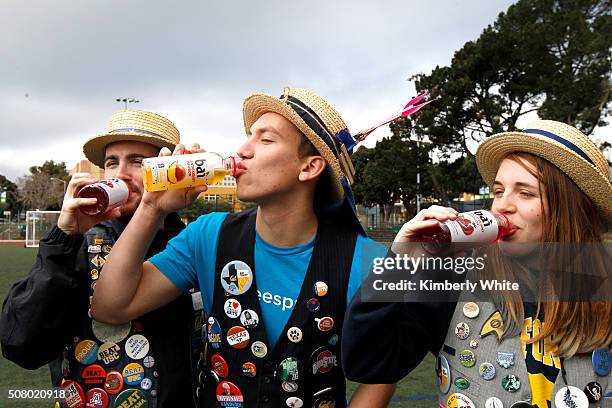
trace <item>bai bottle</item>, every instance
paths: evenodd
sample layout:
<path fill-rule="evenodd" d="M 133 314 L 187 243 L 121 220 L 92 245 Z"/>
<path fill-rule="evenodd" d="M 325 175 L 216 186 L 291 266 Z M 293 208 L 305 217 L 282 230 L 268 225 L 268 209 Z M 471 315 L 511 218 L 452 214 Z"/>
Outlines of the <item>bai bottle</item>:
<path fill-rule="evenodd" d="M 455 243 L 475 243 L 482 244 L 493 243 L 513 232 L 513 228 L 510 222 L 506 216 L 502 214 L 498 214 L 485 210 L 478 210 L 459 214 L 457 219 L 439 223 L 436 227 L 429 228 L 422 233 L 420 239 L 423 243 L 423 247 L 430 253 L 437 253 Z"/>
<path fill-rule="evenodd" d="M 109 179 L 85 186 L 79 190 L 76 197 L 83 198 L 95 198 L 98 200 L 96 204 L 85 206 L 79 208 L 82 213 L 91 216 L 98 215 L 122 205 L 128 200 L 129 194 L 129 188 L 125 182 L 117 178 L 109 178 Z"/>
<path fill-rule="evenodd" d="M 234 156 L 224 157 L 216 153 L 206 152 L 204 153 L 197 153 L 150 158 L 144 159 L 142 164 L 143 178 L 145 190 L 150 192 L 215 184 L 221 182 L 226 175 L 236 176 L 237 164 L 240 159 Z"/>

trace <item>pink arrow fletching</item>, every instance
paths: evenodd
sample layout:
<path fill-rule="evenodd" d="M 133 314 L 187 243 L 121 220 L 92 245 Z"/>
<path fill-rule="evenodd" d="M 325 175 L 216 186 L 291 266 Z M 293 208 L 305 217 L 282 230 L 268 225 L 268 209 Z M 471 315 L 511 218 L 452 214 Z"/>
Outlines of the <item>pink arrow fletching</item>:
<path fill-rule="evenodd" d="M 355 136 L 355 140 L 360 141 L 364 140 L 368 135 L 378 128 L 391 122 L 399 118 L 408 116 L 419 111 L 419 110 L 430 103 L 434 100 L 432 100 L 416 105 L 424 99 L 429 96 L 429 91 L 424 91 L 423 93 L 410 100 L 402 109 L 401 111 L 397 112 L 390 117 L 370 128 L 359 133 Z"/>

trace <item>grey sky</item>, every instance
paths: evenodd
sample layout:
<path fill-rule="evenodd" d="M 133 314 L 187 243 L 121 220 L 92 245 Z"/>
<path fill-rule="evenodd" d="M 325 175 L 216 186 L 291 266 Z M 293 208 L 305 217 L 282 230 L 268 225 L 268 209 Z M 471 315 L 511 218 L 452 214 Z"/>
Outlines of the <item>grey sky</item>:
<path fill-rule="evenodd" d="M 254 90 L 279 95 L 285 85 L 309 87 L 329 99 L 339 110 L 353 131 L 357 131 L 397 109 L 415 93 L 413 84 L 405 80 L 412 74 L 429 71 L 436 65 L 448 64 L 454 52 L 467 41 L 476 38 L 512 1 L 467 0 L 415 1 L 320 1 L 296 2 L 282 1 L 126 0 L 50 1 L 4 0 L 0 17 L 0 173 L 13 180 L 27 173 L 30 166 L 42 164 L 47 159 L 66 162 L 69 169 L 82 157 L 81 144 L 91 136 L 104 131 L 111 113 L 122 108 L 114 99 L 123 95 L 141 98 L 137 108 L 161 113 L 176 123 L 184 142 L 199 141 L 207 150 L 234 152 L 244 138 L 241 113 L 242 99 Z M 379 130 L 374 137 L 383 137 L 389 130 Z"/>

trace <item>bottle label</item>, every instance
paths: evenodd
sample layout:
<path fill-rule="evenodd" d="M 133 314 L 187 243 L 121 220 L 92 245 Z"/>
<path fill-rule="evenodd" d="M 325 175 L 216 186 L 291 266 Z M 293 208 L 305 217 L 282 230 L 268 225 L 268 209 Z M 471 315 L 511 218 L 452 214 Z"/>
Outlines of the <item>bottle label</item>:
<path fill-rule="evenodd" d="M 110 179 L 103 180 L 95 184 L 102 188 L 106 193 L 108 197 L 108 208 L 113 208 L 118 206 L 124 203 L 128 198 L 129 194 L 129 190 L 125 182 L 119 179 L 115 178 L 108 178 Z"/>
<path fill-rule="evenodd" d="M 186 155 L 171 156 L 143 159 L 143 167 L 145 179 L 145 187 L 147 191 L 154 191 L 165 190 L 171 188 L 186 188 L 195 186 L 199 186 L 212 183 L 215 178 L 215 168 L 220 166 L 222 160 L 219 155 L 207 153 L 198 153 Z"/>
<path fill-rule="evenodd" d="M 498 223 L 495 217 L 489 211 L 483 210 L 478 210 L 460 214 L 456 220 L 452 221 L 448 221 L 445 223 L 448 227 L 451 235 L 451 242 L 455 243 L 472 242 L 493 242 L 497 239 L 498 233 Z"/>

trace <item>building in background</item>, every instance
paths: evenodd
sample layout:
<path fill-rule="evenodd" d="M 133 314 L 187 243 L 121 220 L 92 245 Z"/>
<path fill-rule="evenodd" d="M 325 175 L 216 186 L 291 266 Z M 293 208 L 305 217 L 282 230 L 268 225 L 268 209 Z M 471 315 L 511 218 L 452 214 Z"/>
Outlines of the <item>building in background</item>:
<path fill-rule="evenodd" d="M 233 212 L 238 212 L 244 208 L 244 203 L 237 199 L 236 192 L 236 181 L 234 177 L 226 175 L 224 179 L 219 183 L 215 185 L 210 185 L 204 193 L 200 194 L 199 199 L 203 199 L 211 203 L 217 203 L 222 200 L 230 204 Z"/>
<path fill-rule="evenodd" d="M 74 166 L 72 170 L 69 171 L 69 175 L 71 176 L 75 173 L 83 172 L 93 174 L 91 175 L 101 181 L 104 177 L 104 170 L 95 165 L 86 159 L 83 159 Z"/>

